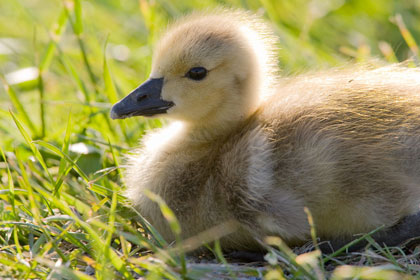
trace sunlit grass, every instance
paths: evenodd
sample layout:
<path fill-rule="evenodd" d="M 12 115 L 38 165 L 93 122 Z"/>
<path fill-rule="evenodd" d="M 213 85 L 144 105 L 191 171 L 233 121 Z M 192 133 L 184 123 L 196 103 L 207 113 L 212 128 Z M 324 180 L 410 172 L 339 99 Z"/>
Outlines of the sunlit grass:
<path fill-rule="evenodd" d="M 110 106 L 148 76 L 153 45 L 169 21 L 189 11 L 222 5 L 249 9 L 264 16 L 272 25 L 279 38 L 279 64 L 285 74 L 346 64 L 350 61 L 365 61 L 374 58 L 392 62 L 413 58 L 413 64 L 418 64 L 420 27 L 420 4 L 416 1 L 309 0 L 289 1 L 213 0 L 176 2 L 163 0 L 147 1 L 12 0 L 0 2 L 0 79 L 3 86 L 0 90 L 0 180 L 0 277 L 26 278 L 103 279 L 131 279 L 142 275 L 152 279 L 191 279 L 253 276 L 271 279 L 291 278 L 302 279 L 320 279 L 330 276 L 334 279 L 369 278 L 382 279 L 402 279 L 419 273 L 419 250 L 405 251 L 398 248 L 381 248 L 367 235 L 362 238 L 370 241 L 371 249 L 358 254 L 345 254 L 346 247 L 331 256 L 323 255 L 317 250 L 308 253 L 304 248 L 290 249 L 277 237 L 266 239 L 268 252 L 265 265 L 248 265 L 229 264 L 216 241 L 214 249 L 214 259 L 198 264 L 186 254 L 190 248 L 200 245 L 200 240 L 190 240 L 188 244 L 167 244 L 155 229 L 134 210 L 124 196 L 124 180 L 122 176 L 123 154 L 133 147 L 147 130 L 161 126 L 161 121 L 141 118 L 113 122 L 108 118 Z M 173 213 L 160 198 L 149 194 L 160 206 L 176 235 L 181 230 Z M 203 240 L 228 233 L 234 227 L 224 226 L 201 236 Z M 312 232 L 316 244 L 316 231 Z"/>

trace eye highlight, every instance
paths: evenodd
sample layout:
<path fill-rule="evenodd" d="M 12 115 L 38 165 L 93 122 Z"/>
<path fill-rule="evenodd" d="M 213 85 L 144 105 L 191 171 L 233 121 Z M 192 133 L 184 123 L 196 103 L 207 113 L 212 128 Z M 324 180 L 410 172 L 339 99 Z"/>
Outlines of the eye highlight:
<path fill-rule="evenodd" d="M 198 81 L 204 79 L 207 75 L 208 71 L 206 68 L 202 67 L 193 67 L 187 72 L 185 76 L 189 78 L 190 79 Z"/>

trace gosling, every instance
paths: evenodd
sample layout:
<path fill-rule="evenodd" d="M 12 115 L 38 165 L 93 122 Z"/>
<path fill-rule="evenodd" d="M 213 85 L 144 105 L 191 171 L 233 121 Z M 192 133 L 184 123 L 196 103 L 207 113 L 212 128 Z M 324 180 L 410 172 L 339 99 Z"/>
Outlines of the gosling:
<path fill-rule="evenodd" d="M 300 245 L 310 240 L 310 227 L 304 208 L 308 207 L 313 217 L 318 236 L 323 240 L 332 240 L 333 250 L 352 239 L 356 234 L 365 233 L 381 226 L 385 229 L 373 236 L 386 245 L 395 245 L 420 233 L 420 215 L 416 215 L 420 204 L 420 70 L 397 65 L 368 70 L 360 67 L 344 70 L 335 70 L 289 78 L 278 78 L 276 74 L 276 39 L 261 19 L 244 11 L 220 11 L 192 14 L 173 24 L 155 48 L 150 78 L 111 108 L 111 116 L 114 120 L 135 116 L 164 117 L 173 121 L 167 127 L 153 131 L 143 138 L 141 147 L 129 158 L 129 166 L 126 172 L 127 194 L 135 206 L 168 241 L 174 240 L 174 235 L 156 203 L 152 202 L 143 192 L 148 190 L 161 196 L 177 216 L 182 229 L 181 238 L 186 239 L 226 221 L 235 220 L 241 229 L 222 238 L 220 242 L 224 250 L 261 250 L 260 240 L 269 235 L 278 235 L 290 246 Z"/>

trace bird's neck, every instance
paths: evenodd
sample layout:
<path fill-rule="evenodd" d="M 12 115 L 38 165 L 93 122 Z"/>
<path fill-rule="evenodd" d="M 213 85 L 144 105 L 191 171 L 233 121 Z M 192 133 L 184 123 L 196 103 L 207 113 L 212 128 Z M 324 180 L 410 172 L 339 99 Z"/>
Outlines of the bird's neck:
<path fill-rule="evenodd" d="M 242 114 L 235 115 L 231 113 L 229 118 L 221 118 L 213 121 L 189 123 L 185 123 L 185 134 L 186 138 L 190 139 L 191 143 L 203 144 L 206 143 L 212 143 L 222 141 L 231 135 L 241 129 L 248 122 L 251 117 L 255 113 L 256 109 L 252 110 Z"/>
<path fill-rule="evenodd" d="M 250 117 L 256 112 L 259 107 L 259 103 L 256 97 L 241 104 L 232 102 L 232 103 L 227 102 L 217 107 L 215 111 L 209 114 L 205 118 L 194 121 L 185 121 L 185 126 L 188 137 L 195 141 L 202 142 L 208 141 L 209 142 L 215 141 L 223 139 L 244 125 Z"/>

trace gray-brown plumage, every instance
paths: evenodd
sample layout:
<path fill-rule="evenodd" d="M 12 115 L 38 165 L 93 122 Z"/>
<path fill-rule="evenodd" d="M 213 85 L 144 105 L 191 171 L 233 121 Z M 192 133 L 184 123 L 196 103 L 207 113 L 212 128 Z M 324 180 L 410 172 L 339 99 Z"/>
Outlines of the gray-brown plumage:
<path fill-rule="evenodd" d="M 139 149 L 130 158 L 126 175 L 128 196 L 142 213 L 166 239 L 173 240 L 173 235 L 157 205 L 144 196 L 143 191 L 147 189 L 161 196 L 175 213 L 181 224 L 183 238 L 190 237 L 232 218 L 240 223 L 241 229 L 221 240 L 224 249 L 257 250 L 261 246 L 253 237 L 261 238 L 267 235 L 278 235 L 291 245 L 301 244 L 310 238 L 310 230 L 304 208 L 308 207 L 314 218 L 318 236 L 326 240 L 342 241 L 351 239 L 354 234 L 365 233 L 382 225 L 390 229 L 405 217 L 418 212 L 420 201 L 420 69 L 391 66 L 370 70 L 359 67 L 280 79 L 275 76 L 274 40 L 268 28 L 256 17 L 243 12 L 233 11 L 217 11 L 213 13 L 194 14 L 179 21 L 170 28 L 155 50 L 150 79 L 113 107 L 111 115 L 114 119 L 140 115 L 164 117 L 174 120 L 168 127 L 149 133 Z M 407 222 L 398 236 L 396 226 L 388 231 L 393 244 L 407 238 Z M 383 231 L 380 241 L 390 240 Z M 420 222 L 412 226 L 420 231 Z M 409 238 L 417 231 L 410 230 Z"/>

